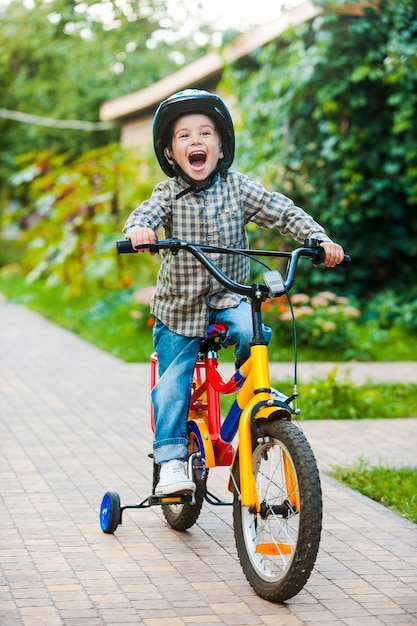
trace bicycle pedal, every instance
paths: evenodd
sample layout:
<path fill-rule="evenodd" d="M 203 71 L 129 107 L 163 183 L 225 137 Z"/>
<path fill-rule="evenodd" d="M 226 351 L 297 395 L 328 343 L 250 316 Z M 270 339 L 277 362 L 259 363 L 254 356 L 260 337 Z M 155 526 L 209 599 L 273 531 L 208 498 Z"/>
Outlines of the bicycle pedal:
<path fill-rule="evenodd" d="M 178 504 L 182 504 L 195 502 L 194 494 L 172 494 L 168 495 L 160 495 L 162 496 L 153 495 L 149 496 L 148 501 L 150 505 L 159 505 Z"/>

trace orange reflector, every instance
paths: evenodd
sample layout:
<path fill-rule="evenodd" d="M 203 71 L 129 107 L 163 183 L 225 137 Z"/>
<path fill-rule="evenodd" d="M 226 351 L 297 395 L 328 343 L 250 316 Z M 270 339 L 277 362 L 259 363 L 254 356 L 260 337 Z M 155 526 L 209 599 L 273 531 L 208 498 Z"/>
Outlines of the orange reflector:
<path fill-rule="evenodd" d="M 255 550 L 256 553 L 268 555 L 291 554 L 294 550 L 293 546 L 289 544 L 285 544 L 279 543 L 281 544 L 269 543 L 263 543 L 261 544 L 257 544 Z"/>

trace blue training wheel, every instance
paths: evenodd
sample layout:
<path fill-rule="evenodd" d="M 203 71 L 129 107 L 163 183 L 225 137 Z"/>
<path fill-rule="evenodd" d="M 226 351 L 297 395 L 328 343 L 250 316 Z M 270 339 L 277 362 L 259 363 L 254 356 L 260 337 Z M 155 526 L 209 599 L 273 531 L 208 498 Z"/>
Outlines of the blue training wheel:
<path fill-rule="evenodd" d="M 104 533 L 113 534 L 121 521 L 121 515 L 120 498 L 117 492 L 106 492 L 102 500 L 100 508 L 100 526 Z"/>

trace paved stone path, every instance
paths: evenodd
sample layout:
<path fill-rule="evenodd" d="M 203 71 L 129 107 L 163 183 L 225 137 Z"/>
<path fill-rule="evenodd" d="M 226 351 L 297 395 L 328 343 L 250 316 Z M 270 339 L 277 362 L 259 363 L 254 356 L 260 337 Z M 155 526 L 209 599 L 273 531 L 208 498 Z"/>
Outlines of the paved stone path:
<path fill-rule="evenodd" d="M 268 626 L 329 625 L 364 626 L 417 624 L 417 527 L 379 505 L 338 484 L 327 474 L 333 463 L 344 463 L 364 457 L 394 465 L 417 464 L 417 418 L 378 421 L 306 422 L 301 423 L 316 454 L 321 472 L 324 497 L 324 524 L 321 547 L 314 571 L 305 589 L 285 605 L 274 605 L 257 597 L 246 582 L 236 557 L 230 507 L 204 506 L 198 523 L 185 533 L 173 532 L 164 522 L 159 508 L 125 512 L 124 521 L 114 536 L 102 534 L 97 516 L 104 491 L 119 491 L 123 504 L 136 502 L 149 494 L 151 482 L 151 437 L 148 425 L 148 364 L 124 364 L 20 306 L 0 303 L 0 626 L 110 626 L 133 625 L 158 626 L 263 625 Z M 368 364 L 363 374 L 390 381 L 397 370 L 399 378 L 417 380 L 415 363 L 395 365 Z M 210 474 L 209 487 L 217 496 L 226 497 L 224 470 L 215 470 Z M 305 363 L 300 377 L 312 375 Z M 311 370 L 318 375 L 318 364 Z"/>

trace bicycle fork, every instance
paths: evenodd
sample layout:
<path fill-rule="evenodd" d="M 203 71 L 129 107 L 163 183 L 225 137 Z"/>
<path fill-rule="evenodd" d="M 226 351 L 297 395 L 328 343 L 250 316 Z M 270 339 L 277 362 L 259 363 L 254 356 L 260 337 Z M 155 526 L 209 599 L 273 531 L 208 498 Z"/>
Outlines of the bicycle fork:
<path fill-rule="evenodd" d="M 272 415 L 276 416 L 278 414 L 281 419 L 291 420 L 291 409 L 282 402 L 274 400 L 271 393 L 268 351 L 268 347 L 263 337 L 260 310 L 261 303 L 252 302 L 252 310 L 254 329 L 254 337 L 251 346 L 251 374 L 243 386 L 237 397 L 237 401 L 240 407 L 244 407 L 241 414 L 238 428 L 239 442 L 234 459 L 233 466 L 239 454 L 239 478 L 241 506 L 250 507 L 257 513 L 261 513 L 261 505 L 259 501 L 252 463 L 252 429 L 258 420 L 268 420 Z M 288 459 L 284 458 L 284 469 L 287 487 L 287 493 L 292 493 L 292 487 L 295 482 L 295 477 Z M 229 480 L 229 488 L 232 486 Z"/>

